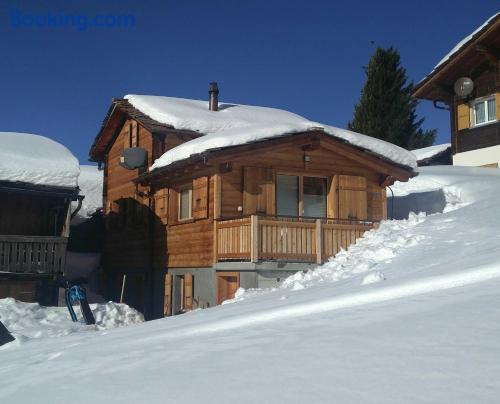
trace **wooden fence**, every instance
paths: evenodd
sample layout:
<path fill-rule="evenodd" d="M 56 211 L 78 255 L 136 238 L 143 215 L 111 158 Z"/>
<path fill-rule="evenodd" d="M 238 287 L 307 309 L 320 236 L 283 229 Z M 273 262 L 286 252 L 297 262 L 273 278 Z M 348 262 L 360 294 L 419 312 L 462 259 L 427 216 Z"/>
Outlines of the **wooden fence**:
<path fill-rule="evenodd" d="M 246 218 L 216 221 L 214 225 L 215 238 L 214 257 L 215 262 L 233 260 L 248 260 L 254 262 L 261 260 L 273 260 L 299 262 L 313 262 L 320 263 L 325 261 L 339 252 L 341 248 L 346 249 L 366 232 L 374 227 L 374 222 L 358 221 L 341 221 L 318 219 L 270 217 L 252 215 Z"/>
<path fill-rule="evenodd" d="M 39 273 L 47 274 L 56 273 L 64 270 L 66 252 L 67 238 L 63 237 L 25 236 L 0 235 L 0 271 L 16 273 Z"/>

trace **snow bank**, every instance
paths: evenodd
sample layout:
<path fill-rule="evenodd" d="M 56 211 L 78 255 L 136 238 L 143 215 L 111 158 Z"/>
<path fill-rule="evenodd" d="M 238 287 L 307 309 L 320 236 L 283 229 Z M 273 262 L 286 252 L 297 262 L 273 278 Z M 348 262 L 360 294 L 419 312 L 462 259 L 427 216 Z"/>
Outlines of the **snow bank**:
<path fill-rule="evenodd" d="M 76 187 L 79 173 L 79 163 L 75 156 L 64 146 L 48 138 L 34 134 L 7 132 L 0 132 L 0 141 L 1 145 L 0 152 L 0 181 L 22 182 L 39 185 L 67 187 Z"/>
<path fill-rule="evenodd" d="M 26 303 L 10 298 L 0 299 L 0 320 L 15 337 L 22 340 L 59 337 L 78 332 L 86 332 L 94 330 L 104 330 L 144 322 L 143 315 L 127 305 L 110 302 L 103 304 L 92 304 L 91 306 L 96 322 L 96 326 L 87 326 L 83 322 L 73 323 L 66 307 L 47 307 L 41 306 L 37 303 Z M 82 318 L 79 308 L 75 306 L 75 311 L 78 317 Z"/>
<path fill-rule="evenodd" d="M 92 214 L 102 207 L 103 177 L 103 171 L 98 170 L 97 166 L 85 165 L 80 165 L 80 173 L 78 179 L 78 185 L 80 189 L 79 194 L 85 196 L 80 210 L 72 222 L 80 222 L 91 217 Z M 73 201 L 72 206 L 72 210 L 75 210 L 77 203 Z"/>
<path fill-rule="evenodd" d="M 445 151 L 450 148 L 451 148 L 451 144 L 449 143 L 444 143 L 446 144 L 435 145 L 419 149 L 411 150 L 411 151 L 415 156 L 417 160 L 417 162 L 433 157 Z"/>
<path fill-rule="evenodd" d="M 182 144 L 168 151 L 153 163 L 149 170 L 153 170 L 210 150 L 245 144 L 257 141 L 320 128 L 333 137 L 343 140 L 350 144 L 372 152 L 395 163 L 414 169 L 416 165 L 415 157 L 409 152 L 399 147 L 384 141 L 350 131 L 310 121 L 305 118 L 287 111 L 271 108 L 221 103 L 217 112 L 208 110 L 208 102 L 204 101 L 157 96 L 143 95 L 128 95 L 124 97 L 136 108 L 157 121 L 178 129 L 185 129 L 199 132 L 205 135 Z"/>

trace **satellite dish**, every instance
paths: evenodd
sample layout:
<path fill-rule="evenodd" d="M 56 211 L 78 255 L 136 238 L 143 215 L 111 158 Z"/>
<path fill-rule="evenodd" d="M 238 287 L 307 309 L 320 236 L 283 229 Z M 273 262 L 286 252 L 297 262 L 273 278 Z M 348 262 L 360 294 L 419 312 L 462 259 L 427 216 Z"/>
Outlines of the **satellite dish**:
<path fill-rule="evenodd" d="M 471 78 L 466 77 L 462 77 L 457 80 L 454 85 L 454 90 L 457 95 L 462 98 L 464 98 L 471 94 L 474 88 L 474 84 Z"/>
<path fill-rule="evenodd" d="M 138 147 L 128 148 L 123 150 L 122 154 L 120 157 L 120 165 L 126 169 L 131 170 L 144 167 L 146 165 L 147 157 L 147 152 L 144 148 Z"/>

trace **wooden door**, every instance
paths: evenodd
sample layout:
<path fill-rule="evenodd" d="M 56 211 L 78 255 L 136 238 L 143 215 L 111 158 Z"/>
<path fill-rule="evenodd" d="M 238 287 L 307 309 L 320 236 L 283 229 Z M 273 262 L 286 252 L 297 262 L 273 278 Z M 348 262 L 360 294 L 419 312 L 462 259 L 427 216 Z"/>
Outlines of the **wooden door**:
<path fill-rule="evenodd" d="M 183 307 L 184 311 L 191 311 L 193 307 L 193 278 L 192 274 L 185 274 L 184 276 L 183 289 Z"/>
<path fill-rule="evenodd" d="M 166 273 L 165 278 L 164 299 L 164 316 L 168 316 L 172 315 L 172 275 Z"/>
<path fill-rule="evenodd" d="M 221 304 L 223 301 L 234 298 L 235 293 L 239 287 L 239 272 L 223 272 L 221 273 L 217 273 L 217 304 Z"/>
<path fill-rule="evenodd" d="M 338 211 L 340 219 L 359 220 L 367 220 L 367 189 L 366 178 L 358 176 L 338 175 Z"/>

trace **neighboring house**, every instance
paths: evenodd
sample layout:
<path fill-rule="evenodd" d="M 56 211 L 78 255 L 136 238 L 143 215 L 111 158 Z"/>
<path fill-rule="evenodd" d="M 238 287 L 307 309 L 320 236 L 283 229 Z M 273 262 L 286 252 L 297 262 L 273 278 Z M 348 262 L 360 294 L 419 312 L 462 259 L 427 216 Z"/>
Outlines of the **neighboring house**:
<path fill-rule="evenodd" d="M 436 108 L 448 108 L 450 113 L 453 165 L 498 167 L 500 163 L 500 124 L 498 120 L 500 116 L 500 13 L 490 18 L 470 35 L 457 44 L 438 64 L 429 75 L 425 78 L 415 87 L 414 96 L 418 98 L 432 100 Z"/>
<path fill-rule="evenodd" d="M 104 166 L 104 212 L 107 220 L 103 262 L 107 272 L 111 293 L 108 298 L 118 299 L 122 293 L 126 302 L 144 311 L 148 318 L 212 306 L 232 297 L 239 287 L 252 288 L 278 285 L 283 278 L 299 270 L 304 270 L 324 261 L 352 243 L 386 216 L 386 187 L 396 180 L 405 181 L 413 175 L 416 164 L 414 154 L 377 139 L 313 122 L 289 112 L 270 108 L 218 103 L 218 89 L 212 85 L 209 102 L 154 96 L 131 95 L 113 102 L 90 151 L 90 158 Z M 147 151 L 146 163 L 140 169 L 127 170 L 129 155 L 141 148 Z"/>
<path fill-rule="evenodd" d="M 25 301 L 37 301 L 45 305 L 57 304 L 57 286 L 53 281 L 54 275 L 63 272 L 71 217 L 71 202 L 79 200 L 77 182 L 79 171 L 78 161 L 67 148 L 45 137 L 22 133 L 0 132 L 0 233 L 0 298 L 12 297 Z"/>
<path fill-rule="evenodd" d="M 418 166 L 448 165 L 452 164 L 451 144 L 447 143 L 445 144 L 436 145 L 410 151 L 416 156 Z"/>

